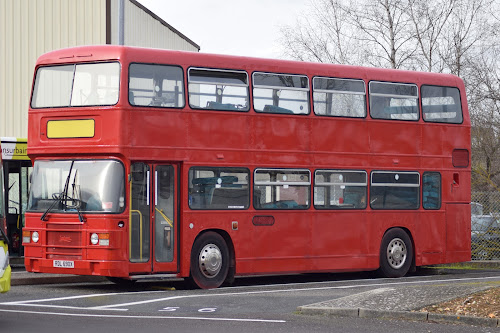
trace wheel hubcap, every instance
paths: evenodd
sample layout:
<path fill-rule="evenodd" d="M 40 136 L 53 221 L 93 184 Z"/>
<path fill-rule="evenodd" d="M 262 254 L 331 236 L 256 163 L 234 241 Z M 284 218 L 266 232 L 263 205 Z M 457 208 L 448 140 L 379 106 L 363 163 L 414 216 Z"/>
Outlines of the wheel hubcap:
<path fill-rule="evenodd" d="M 390 266 L 394 269 L 399 269 L 405 264 L 407 257 L 407 249 L 405 243 L 400 238 L 394 238 L 389 244 L 387 248 L 387 259 Z"/>
<path fill-rule="evenodd" d="M 220 271 L 222 267 L 222 254 L 218 246 L 214 244 L 206 244 L 202 249 L 199 256 L 199 266 L 200 270 L 205 277 L 211 278 L 217 275 Z"/>

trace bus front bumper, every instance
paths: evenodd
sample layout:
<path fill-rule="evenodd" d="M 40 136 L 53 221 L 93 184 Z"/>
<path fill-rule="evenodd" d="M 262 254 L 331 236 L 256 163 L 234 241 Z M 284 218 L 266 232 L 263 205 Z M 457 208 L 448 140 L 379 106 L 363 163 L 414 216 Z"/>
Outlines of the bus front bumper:
<path fill-rule="evenodd" d="M 59 260 L 25 257 L 25 265 L 26 271 L 39 273 L 62 274 L 87 275 L 117 277 L 128 277 L 128 263 L 121 261 L 99 261 L 91 260 L 93 261 L 85 260 Z"/>

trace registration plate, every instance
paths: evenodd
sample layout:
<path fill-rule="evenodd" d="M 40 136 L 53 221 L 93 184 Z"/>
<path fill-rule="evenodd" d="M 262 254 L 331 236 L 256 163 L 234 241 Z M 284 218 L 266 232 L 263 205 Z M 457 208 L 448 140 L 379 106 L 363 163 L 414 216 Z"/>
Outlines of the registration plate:
<path fill-rule="evenodd" d="M 53 263 L 53 267 L 60 268 L 74 268 L 74 261 L 60 260 L 54 260 Z"/>

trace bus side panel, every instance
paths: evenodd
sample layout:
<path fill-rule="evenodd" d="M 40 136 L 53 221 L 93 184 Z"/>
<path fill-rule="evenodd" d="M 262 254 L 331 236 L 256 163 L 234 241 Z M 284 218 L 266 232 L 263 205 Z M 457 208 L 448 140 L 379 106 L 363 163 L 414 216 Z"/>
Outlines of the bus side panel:
<path fill-rule="evenodd" d="M 263 114 L 253 118 L 254 125 L 253 128 L 254 132 L 253 137 L 255 141 L 252 148 L 260 152 L 268 150 L 278 152 L 282 152 L 292 150 L 295 152 L 303 152 L 310 151 L 310 135 L 306 134 L 310 132 L 308 123 L 301 118 L 279 115 L 273 115 Z M 289 156 L 297 157 L 298 154 L 293 153 Z M 257 159 L 261 164 L 267 161 Z M 302 135 L 295 135 L 295 133 L 302 133 Z M 294 132 L 294 136 L 289 134 Z M 300 161 L 293 163 L 300 163 Z"/>
<path fill-rule="evenodd" d="M 279 272 L 294 273 L 307 271 L 308 267 L 311 250 L 311 235 L 310 214 L 306 211 L 298 211 L 292 214 L 288 211 L 280 212 L 276 211 L 263 212 L 258 215 L 267 215 L 274 216 L 274 225 L 253 225 L 253 241 L 247 249 L 242 248 L 241 256 L 236 255 L 240 259 L 253 262 L 253 269 L 250 273 L 254 274 Z M 239 274 L 240 271 L 237 262 L 237 269 Z"/>
<path fill-rule="evenodd" d="M 377 254 L 370 251 L 369 241 L 370 235 L 367 231 L 367 212 L 354 211 L 330 210 L 328 211 L 316 211 L 311 232 L 312 238 L 311 244 L 313 261 L 311 269 L 319 271 L 336 270 L 356 270 L 375 269 L 378 267 Z"/>
<path fill-rule="evenodd" d="M 366 159 L 360 158 L 360 154 L 368 154 L 370 146 L 366 143 L 370 141 L 365 119 L 355 119 L 332 117 L 322 117 L 318 119 L 312 118 L 312 133 L 322 133 L 322 135 L 316 135 L 311 142 L 312 151 L 317 152 L 328 153 L 316 155 L 315 160 L 316 165 L 324 165 L 330 168 L 333 166 L 338 169 L 341 164 L 343 167 L 352 165 L 358 167 L 366 163 Z M 330 152 L 338 152 L 342 153 L 342 161 L 339 165 L 339 156 Z"/>
<path fill-rule="evenodd" d="M 234 150 L 235 146 L 239 149 L 246 149 L 250 140 L 249 133 L 251 134 L 249 117 L 247 113 L 235 113 L 228 116 L 227 113 L 202 111 L 200 112 L 193 112 L 187 117 L 189 128 L 186 136 L 186 142 L 188 147 L 197 148 L 203 151 L 209 151 L 212 155 L 207 159 L 203 159 L 195 155 L 196 161 L 205 161 L 213 159 L 214 151 L 221 154 L 222 149 Z M 176 125 L 180 128 L 183 124 L 179 121 Z M 172 132 L 176 133 L 178 130 L 172 128 Z M 183 132 L 180 136 L 184 137 Z M 161 123 L 161 119 L 157 119 Z"/>
<path fill-rule="evenodd" d="M 446 244 L 447 248 L 446 255 L 446 263 L 470 261 L 471 259 L 471 211 L 470 204 L 466 204 L 446 204 L 446 221 L 447 239 Z"/>
<path fill-rule="evenodd" d="M 370 124 L 370 145 L 372 153 L 390 156 L 388 163 L 376 159 L 380 157 L 372 154 L 373 161 L 372 166 L 380 165 L 386 167 L 391 164 L 398 167 L 405 167 L 399 162 L 399 158 L 411 156 L 419 156 L 421 148 L 421 135 L 420 126 L 415 122 L 406 122 L 402 124 L 389 122 L 379 122 L 374 120 Z M 414 168 L 419 164 L 411 162 L 410 166 Z M 391 155 L 396 154 L 396 156 Z M 400 156 L 402 154 L 405 156 Z"/>
<path fill-rule="evenodd" d="M 446 225 L 445 212 L 440 210 L 434 211 L 422 211 L 420 214 L 420 219 L 417 225 L 416 232 L 414 236 L 415 252 L 415 260 L 416 266 L 436 264 L 441 263 L 444 259 L 444 254 L 446 250 Z"/>

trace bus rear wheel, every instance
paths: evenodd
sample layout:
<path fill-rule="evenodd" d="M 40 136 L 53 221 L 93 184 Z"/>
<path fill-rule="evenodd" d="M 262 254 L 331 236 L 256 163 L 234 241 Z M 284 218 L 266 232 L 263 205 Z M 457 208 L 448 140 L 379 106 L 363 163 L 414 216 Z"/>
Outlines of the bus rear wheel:
<path fill-rule="evenodd" d="M 382 240 L 380 251 L 380 267 L 378 271 L 379 275 L 390 278 L 401 277 L 407 274 L 411 266 L 413 258 L 413 248 L 411 240 L 407 233 L 400 228 L 394 228 L 387 231 Z"/>
<path fill-rule="evenodd" d="M 205 289 L 217 288 L 225 281 L 229 270 L 229 252 L 228 247 L 223 237 L 217 233 L 213 232 L 206 232 L 196 239 L 191 254 L 190 277 L 190 282 L 200 288 Z"/>

